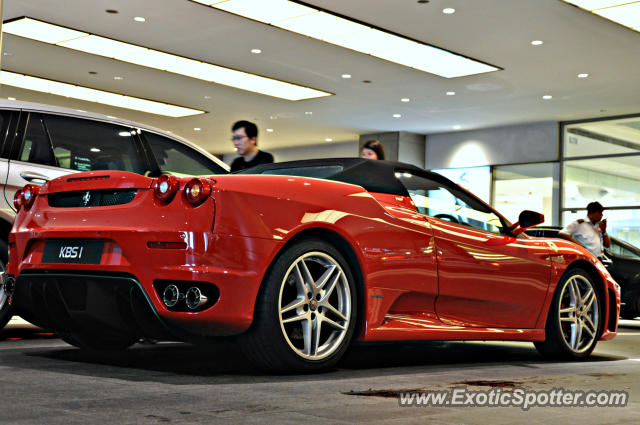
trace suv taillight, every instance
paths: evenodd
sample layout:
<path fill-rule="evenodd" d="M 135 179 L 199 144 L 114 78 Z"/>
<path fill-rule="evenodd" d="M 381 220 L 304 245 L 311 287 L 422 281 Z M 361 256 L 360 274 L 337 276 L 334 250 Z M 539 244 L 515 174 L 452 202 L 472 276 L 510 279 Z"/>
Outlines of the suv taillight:
<path fill-rule="evenodd" d="M 159 177 L 154 183 L 154 193 L 156 197 L 161 201 L 167 203 L 171 201 L 177 191 L 179 187 L 179 183 L 178 179 L 174 176 L 164 174 Z"/>
<path fill-rule="evenodd" d="M 187 183 L 184 190 L 185 195 L 189 203 L 195 206 L 200 204 L 210 195 L 211 191 L 211 185 L 206 181 L 196 178 L 194 178 Z"/>

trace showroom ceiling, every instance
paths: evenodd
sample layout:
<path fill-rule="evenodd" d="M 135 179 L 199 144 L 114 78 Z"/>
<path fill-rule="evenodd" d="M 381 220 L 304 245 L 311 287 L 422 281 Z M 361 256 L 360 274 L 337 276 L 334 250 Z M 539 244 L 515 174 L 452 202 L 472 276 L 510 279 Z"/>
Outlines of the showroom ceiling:
<path fill-rule="evenodd" d="M 8 86 L 0 87 L 0 97 L 58 105 L 131 119 L 175 132 L 218 154 L 232 152 L 228 128 L 237 119 L 255 120 L 261 130 L 260 145 L 266 150 L 285 147 L 356 140 L 359 134 L 392 131 L 407 131 L 429 134 L 536 121 L 560 121 L 640 113 L 640 34 L 559 0 L 429 0 L 310 0 L 305 3 L 411 39 L 447 50 L 500 69 L 496 71 L 454 78 L 442 77 L 242 17 L 189 0 L 3 0 L 3 21 L 25 16 L 100 36 L 199 61 L 328 92 L 332 95 L 293 102 L 181 75 L 4 33 L 2 43 L 2 70 L 205 111 L 206 114 L 177 118 L 139 112 Z M 444 14 L 444 8 L 454 8 L 456 13 Z M 533 40 L 543 41 L 542 45 L 532 45 Z"/>

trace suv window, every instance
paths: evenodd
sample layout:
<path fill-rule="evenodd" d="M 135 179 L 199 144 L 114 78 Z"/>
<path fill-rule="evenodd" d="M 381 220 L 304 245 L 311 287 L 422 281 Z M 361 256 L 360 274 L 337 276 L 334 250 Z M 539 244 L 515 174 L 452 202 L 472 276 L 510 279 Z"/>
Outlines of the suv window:
<path fill-rule="evenodd" d="M 454 187 L 450 187 L 436 181 L 420 176 L 405 172 L 397 172 L 396 176 L 406 188 L 419 213 L 444 220 L 497 234 L 505 233 L 505 223 L 496 213 L 478 200 Z"/>
<path fill-rule="evenodd" d="M 148 143 L 155 157 L 161 172 L 173 174 L 201 175 L 222 174 L 227 174 L 227 171 L 222 167 L 209 159 L 195 150 L 181 143 L 151 132 L 143 131 L 144 137 Z"/>
<path fill-rule="evenodd" d="M 37 114 L 31 114 L 28 123 L 20 150 L 19 159 L 21 161 L 47 165 L 57 166 L 52 150 L 51 142 L 46 130 L 43 118 Z"/>
<path fill-rule="evenodd" d="M 639 256 L 633 251 L 616 242 L 615 240 L 611 240 L 611 246 L 607 249 L 610 251 L 616 254 L 629 257 L 639 258 L 640 256 Z"/>
<path fill-rule="evenodd" d="M 19 156 L 19 160 L 57 166 L 63 168 L 81 171 L 102 170 L 118 170 L 129 171 L 141 174 L 145 172 L 147 168 L 142 159 L 136 139 L 136 132 L 128 127 L 86 119 L 54 115 L 44 115 L 31 113 Z"/>

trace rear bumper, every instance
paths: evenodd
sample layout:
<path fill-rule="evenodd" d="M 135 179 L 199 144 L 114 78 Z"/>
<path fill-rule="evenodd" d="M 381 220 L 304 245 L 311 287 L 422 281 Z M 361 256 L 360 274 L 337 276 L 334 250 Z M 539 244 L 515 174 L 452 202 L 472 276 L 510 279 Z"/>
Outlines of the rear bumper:
<path fill-rule="evenodd" d="M 63 231 L 17 232 L 12 235 L 16 248 L 12 248 L 9 273 L 16 277 L 15 293 L 12 298 L 12 304 L 26 319 L 46 328 L 58 331 L 80 332 L 84 331 L 113 333 L 151 338 L 189 341 L 200 337 L 234 335 L 246 331 L 252 323 L 255 303 L 261 282 L 268 266 L 282 243 L 273 240 L 214 234 L 209 232 L 112 231 Z M 47 239 L 72 239 L 80 236 L 84 239 L 99 239 L 105 242 L 100 264 L 63 264 L 42 262 L 44 246 Z M 191 283 L 216 286 L 220 296 L 206 309 L 194 311 L 171 311 L 162 300 L 162 285 L 174 281 L 181 287 L 188 287 Z M 187 249 L 154 249 L 148 247 L 147 241 L 176 241 L 187 241 Z"/>
<path fill-rule="evenodd" d="M 16 283 L 16 291 L 13 297 L 13 305 L 17 313 L 31 322 L 45 328 L 57 331 L 97 335 L 110 335 L 139 337 L 143 336 L 157 339 L 174 339 L 182 333 L 177 329 L 171 332 L 171 325 L 165 322 L 157 313 L 142 286 L 133 276 L 121 275 L 79 274 L 70 272 L 60 273 L 34 272 L 21 274 Z"/>

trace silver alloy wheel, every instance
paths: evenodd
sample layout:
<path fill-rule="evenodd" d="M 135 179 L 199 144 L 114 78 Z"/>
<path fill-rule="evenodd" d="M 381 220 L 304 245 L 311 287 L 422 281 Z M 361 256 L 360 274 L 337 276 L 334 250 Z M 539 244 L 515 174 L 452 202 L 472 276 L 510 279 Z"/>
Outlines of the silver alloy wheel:
<path fill-rule="evenodd" d="M 568 279 L 562 290 L 558 301 L 559 303 L 558 309 L 561 332 L 565 343 L 574 353 L 581 353 L 589 350 L 597 336 L 599 320 L 599 305 L 596 291 L 591 282 L 581 275 L 575 275 Z"/>
<path fill-rule="evenodd" d="M 338 262 L 326 253 L 316 251 L 306 253 L 298 257 L 287 270 L 281 283 L 278 301 L 278 311 L 281 330 L 290 348 L 299 356 L 308 360 L 320 360 L 329 356 L 340 347 L 348 331 L 351 318 L 352 295 L 347 277 Z"/>

